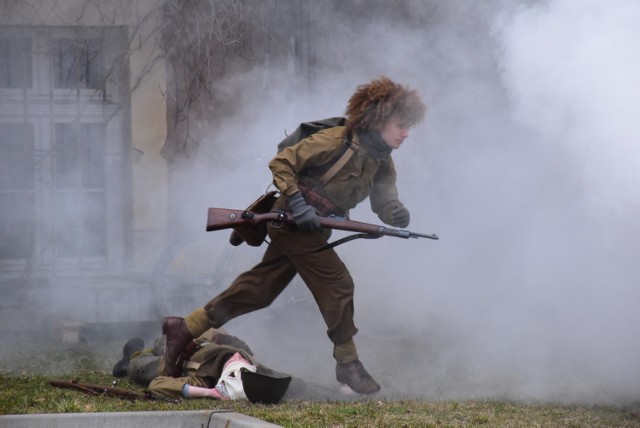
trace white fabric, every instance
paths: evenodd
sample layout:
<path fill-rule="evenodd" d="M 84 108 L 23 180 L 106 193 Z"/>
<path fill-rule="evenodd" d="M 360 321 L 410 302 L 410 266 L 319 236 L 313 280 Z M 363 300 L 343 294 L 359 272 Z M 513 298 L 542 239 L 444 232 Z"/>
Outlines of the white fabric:
<path fill-rule="evenodd" d="M 215 388 L 223 395 L 231 399 L 240 399 L 247 398 L 243 388 L 241 376 L 241 370 L 244 369 L 254 372 L 258 369 L 248 361 L 242 357 L 239 353 L 235 353 L 225 364 L 221 375 Z"/>

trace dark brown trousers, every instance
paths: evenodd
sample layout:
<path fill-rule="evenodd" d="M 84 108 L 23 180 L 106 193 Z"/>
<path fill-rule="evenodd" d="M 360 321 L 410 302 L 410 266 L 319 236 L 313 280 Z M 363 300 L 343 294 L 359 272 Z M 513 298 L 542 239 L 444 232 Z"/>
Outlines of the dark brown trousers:
<path fill-rule="evenodd" d="M 334 250 L 330 249 L 314 253 L 313 251 L 327 244 L 330 231 L 325 229 L 320 232 L 302 232 L 292 225 L 276 228 L 269 224 L 268 231 L 271 241 L 260 263 L 250 270 L 239 275 L 227 289 L 206 304 L 205 310 L 213 328 L 218 328 L 235 317 L 269 306 L 298 273 L 312 293 L 327 326 L 327 333 L 333 344 L 341 344 L 351 339 L 357 332 L 353 319 L 354 307 L 353 303 L 354 285 L 353 280 L 347 268 Z"/>

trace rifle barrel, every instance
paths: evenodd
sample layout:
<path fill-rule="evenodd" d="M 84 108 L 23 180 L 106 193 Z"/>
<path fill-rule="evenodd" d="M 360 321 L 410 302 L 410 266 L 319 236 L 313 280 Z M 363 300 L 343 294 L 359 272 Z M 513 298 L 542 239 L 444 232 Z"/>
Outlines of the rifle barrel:
<path fill-rule="evenodd" d="M 425 238 L 436 240 L 440 239 L 439 238 L 436 234 L 430 234 L 430 235 L 411 232 L 411 237 L 416 238 L 420 237 Z"/>
<path fill-rule="evenodd" d="M 437 240 L 438 239 L 437 235 L 433 234 L 429 235 L 413 232 L 406 230 L 390 228 L 385 228 L 387 227 L 380 226 L 380 235 L 384 235 L 398 237 L 407 239 L 410 238 L 424 238 L 433 239 Z"/>

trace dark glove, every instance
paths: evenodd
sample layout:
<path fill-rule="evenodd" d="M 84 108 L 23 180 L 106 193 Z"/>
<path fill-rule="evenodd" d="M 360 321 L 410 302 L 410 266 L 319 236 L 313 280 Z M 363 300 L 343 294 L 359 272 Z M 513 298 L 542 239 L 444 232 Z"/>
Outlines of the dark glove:
<path fill-rule="evenodd" d="M 298 192 L 287 198 L 287 202 L 293 213 L 294 220 L 299 229 L 306 231 L 316 231 L 321 229 L 320 221 L 315 209 L 306 203 L 300 192 Z"/>
<path fill-rule="evenodd" d="M 407 208 L 401 205 L 393 208 L 391 213 L 392 219 L 392 223 L 391 221 L 392 226 L 396 227 L 403 228 L 408 226 L 410 221 L 410 214 Z"/>

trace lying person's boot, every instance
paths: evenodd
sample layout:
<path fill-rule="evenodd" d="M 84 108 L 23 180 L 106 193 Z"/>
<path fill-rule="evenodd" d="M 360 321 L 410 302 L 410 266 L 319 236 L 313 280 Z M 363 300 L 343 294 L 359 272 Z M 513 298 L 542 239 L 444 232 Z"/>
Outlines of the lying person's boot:
<path fill-rule="evenodd" d="M 163 319 L 162 328 L 162 333 L 166 336 L 165 351 L 166 372 L 168 376 L 175 377 L 180 377 L 182 373 L 182 367 L 183 359 L 181 356 L 186 349 L 188 344 L 192 342 L 194 338 L 188 329 L 184 319 L 177 317 L 167 317 Z"/>
<path fill-rule="evenodd" d="M 144 349 L 144 339 L 137 337 L 128 340 L 123 348 L 123 358 L 117 362 L 114 366 L 112 370 L 112 375 L 119 378 L 127 376 L 127 369 L 129 365 L 132 355 L 136 352 L 138 352 Z"/>
<path fill-rule="evenodd" d="M 161 362 L 162 358 L 144 351 L 131 360 L 127 370 L 127 375 L 130 380 L 143 387 L 147 388 L 152 380 L 162 375 L 161 370 Z"/>
<path fill-rule="evenodd" d="M 337 363 L 336 368 L 336 378 L 338 382 L 348 385 L 353 391 L 362 394 L 371 394 L 380 390 L 380 387 L 377 383 L 366 370 L 361 362 L 357 359 L 348 363 Z"/>

